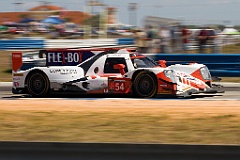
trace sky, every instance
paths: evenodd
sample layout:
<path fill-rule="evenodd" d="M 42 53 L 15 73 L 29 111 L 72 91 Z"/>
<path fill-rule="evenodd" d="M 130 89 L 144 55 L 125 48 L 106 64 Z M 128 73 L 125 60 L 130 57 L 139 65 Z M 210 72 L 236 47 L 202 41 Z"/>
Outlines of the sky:
<path fill-rule="evenodd" d="M 152 16 L 157 17 L 178 19 L 182 21 L 183 24 L 196 24 L 200 25 L 209 24 L 237 25 L 240 25 L 240 0 L 175 0 L 97 0 L 103 3 L 110 7 L 114 7 L 118 9 L 117 16 L 119 22 L 129 24 L 140 26 L 144 25 L 143 21 L 146 16 Z M 68 10 L 73 10 L 82 11 L 86 10 L 85 4 L 87 0 L 0 0 L 0 12 L 4 12 L 25 11 L 31 8 L 47 2 L 52 5 L 60 6 Z M 130 3 L 136 3 L 137 7 L 136 10 L 129 11 L 129 7 Z M 96 13 L 100 12 L 104 8 L 100 7 L 94 7 L 93 9 Z"/>

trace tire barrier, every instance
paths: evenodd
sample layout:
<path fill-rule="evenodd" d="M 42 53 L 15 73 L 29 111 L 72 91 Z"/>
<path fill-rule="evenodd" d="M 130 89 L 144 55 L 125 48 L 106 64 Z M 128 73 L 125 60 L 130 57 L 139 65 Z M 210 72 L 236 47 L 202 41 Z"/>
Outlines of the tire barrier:
<path fill-rule="evenodd" d="M 227 77 L 240 77 L 240 54 L 145 54 L 157 61 L 160 60 L 165 60 L 167 61 L 167 65 L 178 64 L 187 64 L 193 62 L 204 64 L 208 67 L 212 76 Z"/>
<path fill-rule="evenodd" d="M 41 49 L 46 48 L 44 49 L 59 48 L 78 48 L 97 47 L 105 46 L 120 45 L 132 45 L 134 44 L 134 40 L 135 39 L 131 38 L 108 39 L 76 39 L 72 40 L 64 39 L 44 39 L 18 38 L 20 39 L 4 40 L 0 40 L 0 50 L 22 49 Z"/>
<path fill-rule="evenodd" d="M 0 142 L 0 159 L 9 160 L 17 159 L 32 160 L 32 159 L 37 160 L 55 159 L 64 160 L 77 160 L 81 159 L 90 160 L 162 160 L 160 159 L 169 160 L 210 160 L 208 159 L 214 160 L 239 159 L 240 155 L 240 146 L 228 145 L 185 145 L 163 144 L 144 144 L 110 143 L 71 143 L 49 142 Z"/>
<path fill-rule="evenodd" d="M 117 39 L 76 39 L 72 40 L 56 39 L 58 40 L 50 39 L 46 39 L 45 42 L 44 47 L 45 49 L 56 48 L 84 48 L 97 47 L 106 46 L 117 45 L 118 41 Z"/>

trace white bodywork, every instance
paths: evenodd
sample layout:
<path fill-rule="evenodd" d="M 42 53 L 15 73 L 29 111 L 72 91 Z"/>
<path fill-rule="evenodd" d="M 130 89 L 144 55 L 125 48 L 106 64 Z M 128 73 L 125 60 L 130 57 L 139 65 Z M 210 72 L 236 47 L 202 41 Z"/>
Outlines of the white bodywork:
<path fill-rule="evenodd" d="M 109 77 L 120 77 L 132 79 L 135 72 L 145 70 L 153 73 L 158 76 L 164 76 L 170 79 L 172 83 L 176 84 L 176 95 L 182 96 L 186 96 L 190 93 L 197 93 L 201 88 L 204 92 L 210 88 L 206 83 L 199 79 L 190 75 L 200 68 L 206 67 L 202 64 L 182 65 L 179 64 L 170 66 L 165 68 L 161 67 L 147 68 L 135 68 L 132 62 L 127 50 L 120 50 L 113 54 L 106 54 L 100 57 L 95 61 L 86 69 L 81 68 L 81 64 L 91 61 L 91 58 L 83 62 L 77 66 L 63 66 L 41 67 L 36 67 L 29 69 L 25 71 L 21 71 L 13 72 L 13 89 L 21 89 L 26 88 L 26 80 L 29 74 L 38 71 L 36 70 L 43 72 L 47 77 L 50 83 L 50 89 L 56 91 L 64 89 L 67 85 L 75 86 L 83 91 L 89 91 L 105 89 L 109 85 L 108 83 Z M 126 62 L 126 66 L 128 71 L 123 75 L 120 73 L 104 73 L 104 63 L 107 58 L 124 58 Z M 165 84 L 158 83 L 158 87 L 164 87 Z M 182 82 L 186 79 L 185 83 Z M 193 85 L 191 84 L 196 83 Z"/>

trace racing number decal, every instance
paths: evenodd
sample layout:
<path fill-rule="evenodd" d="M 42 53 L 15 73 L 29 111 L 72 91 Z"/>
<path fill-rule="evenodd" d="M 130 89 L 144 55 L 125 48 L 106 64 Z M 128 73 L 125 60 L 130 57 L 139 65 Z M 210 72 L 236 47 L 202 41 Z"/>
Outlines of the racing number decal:
<path fill-rule="evenodd" d="M 124 92 L 125 90 L 125 83 L 123 82 L 115 82 L 114 85 L 114 91 L 117 92 Z"/>
<path fill-rule="evenodd" d="M 108 81 L 108 85 L 109 93 L 122 93 L 126 94 L 130 92 L 131 86 L 131 79 L 129 78 L 123 78 L 113 77 L 109 77 Z"/>

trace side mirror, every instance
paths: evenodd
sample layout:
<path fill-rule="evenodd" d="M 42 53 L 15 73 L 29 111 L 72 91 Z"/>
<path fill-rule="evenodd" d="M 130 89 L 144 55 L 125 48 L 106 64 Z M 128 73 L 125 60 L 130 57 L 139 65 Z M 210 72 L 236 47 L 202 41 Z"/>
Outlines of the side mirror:
<path fill-rule="evenodd" d="M 166 65 L 166 61 L 164 60 L 159 60 L 158 62 L 159 66 L 163 67 L 161 68 L 166 68 L 167 66 Z"/>
<path fill-rule="evenodd" d="M 125 70 L 124 72 L 125 65 L 123 64 L 117 64 L 112 67 L 115 69 L 119 69 L 122 76 L 123 75 L 125 74 Z"/>

